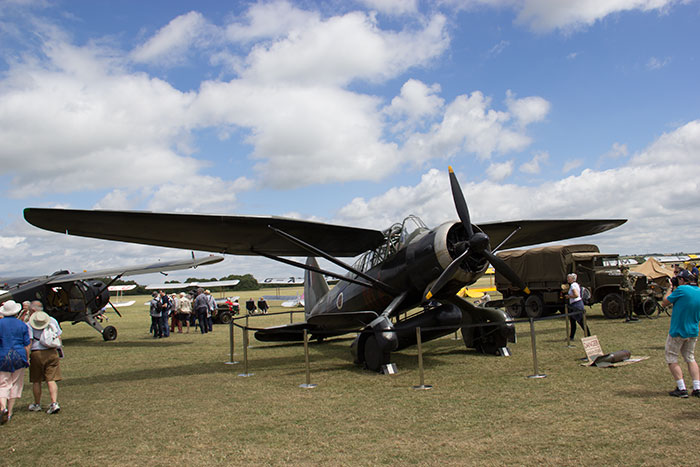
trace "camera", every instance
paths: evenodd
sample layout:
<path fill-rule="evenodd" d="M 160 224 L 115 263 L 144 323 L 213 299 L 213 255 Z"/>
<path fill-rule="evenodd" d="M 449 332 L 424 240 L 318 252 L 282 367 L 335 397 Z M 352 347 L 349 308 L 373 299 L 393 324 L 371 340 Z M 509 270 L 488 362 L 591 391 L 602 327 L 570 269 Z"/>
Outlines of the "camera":
<path fill-rule="evenodd" d="M 675 277 L 671 278 L 671 283 L 674 289 L 675 288 L 679 286 L 679 280 L 677 276 L 673 276 Z"/>

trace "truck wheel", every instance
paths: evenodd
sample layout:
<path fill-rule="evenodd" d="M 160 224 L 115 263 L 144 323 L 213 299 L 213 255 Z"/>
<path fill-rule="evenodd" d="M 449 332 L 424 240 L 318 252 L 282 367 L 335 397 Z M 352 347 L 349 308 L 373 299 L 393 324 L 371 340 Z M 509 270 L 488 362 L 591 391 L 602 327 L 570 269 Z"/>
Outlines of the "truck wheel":
<path fill-rule="evenodd" d="M 521 317 L 523 313 L 522 306 L 520 305 L 512 305 L 506 307 L 506 310 L 511 317 L 513 318 L 517 318 Z"/>
<path fill-rule="evenodd" d="M 232 318 L 232 314 L 229 312 L 222 312 L 218 314 L 218 316 L 220 323 L 224 324 L 228 324 L 231 322 Z"/>
<path fill-rule="evenodd" d="M 624 303 L 622 297 L 619 293 L 609 293 L 603 298 L 601 307 L 604 315 L 607 319 L 619 319 L 625 317 Z"/>
<path fill-rule="evenodd" d="M 535 294 L 531 294 L 525 301 L 525 311 L 530 318 L 537 318 L 541 317 L 544 313 L 544 304 L 542 299 L 539 295 Z"/>

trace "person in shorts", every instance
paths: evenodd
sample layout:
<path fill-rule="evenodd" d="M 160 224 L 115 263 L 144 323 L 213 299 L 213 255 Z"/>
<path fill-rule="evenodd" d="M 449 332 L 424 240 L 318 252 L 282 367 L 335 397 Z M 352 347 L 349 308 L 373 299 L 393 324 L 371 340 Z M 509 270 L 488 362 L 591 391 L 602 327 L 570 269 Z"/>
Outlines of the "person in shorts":
<path fill-rule="evenodd" d="M 62 332 L 58 322 L 43 311 L 39 311 L 31 315 L 28 325 L 30 328 L 31 348 L 29 368 L 30 372 L 30 381 L 33 385 L 34 403 L 29 405 L 28 410 L 37 412 L 41 410 L 42 381 L 47 382 L 51 403 L 47 411 L 48 414 L 57 414 L 61 408 L 57 401 L 58 389 L 57 382 L 61 380 L 61 376 L 58 352 L 56 348 L 48 348 L 42 345 L 40 341 L 44 329 L 51 326 L 60 337 Z"/>
<path fill-rule="evenodd" d="M 669 396 L 687 398 L 688 394 L 683 377 L 682 368 L 678 362 L 680 354 L 686 362 L 693 381 L 693 387 L 692 396 L 700 398 L 700 371 L 694 357 L 694 350 L 698 336 L 700 317 L 700 288 L 692 284 L 694 279 L 690 271 L 682 270 L 677 276 L 679 285 L 675 287 L 669 287 L 667 293 L 662 302 L 663 306 L 673 305 L 670 327 L 665 347 L 665 358 L 671 373 L 676 381 L 677 388 L 669 392 Z"/>

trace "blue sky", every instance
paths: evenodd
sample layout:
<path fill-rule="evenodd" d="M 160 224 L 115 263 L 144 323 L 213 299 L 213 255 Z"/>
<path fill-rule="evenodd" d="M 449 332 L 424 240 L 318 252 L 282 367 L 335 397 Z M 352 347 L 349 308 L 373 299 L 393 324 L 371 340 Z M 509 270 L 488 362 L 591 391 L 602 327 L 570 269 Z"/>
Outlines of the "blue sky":
<path fill-rule="evenodd" d="M 289 216 L 382 229 L 413 212 L 431 226 L 456 217 L 447 179 L 447 165 L 455 167 L 476 223 L 527 218 L 629 218 L 625 226 L 591 239 L 607 251 L 625 253 L 697 251 L 700 157 L 700 2 L 671 0 L 448 0 L 428 2 L 406 0 L 227 2 L 0 1 L 0 256 L 0 276 L 98 268 L 183 256 L 184 252 L 62 236 L 40 231 L 22 220 L 23 207 L 65 207 Z M 233 257 L 201 273 L 209 277 L 251 272 L 258 278 L 299 274 L 261 258 Z"/>

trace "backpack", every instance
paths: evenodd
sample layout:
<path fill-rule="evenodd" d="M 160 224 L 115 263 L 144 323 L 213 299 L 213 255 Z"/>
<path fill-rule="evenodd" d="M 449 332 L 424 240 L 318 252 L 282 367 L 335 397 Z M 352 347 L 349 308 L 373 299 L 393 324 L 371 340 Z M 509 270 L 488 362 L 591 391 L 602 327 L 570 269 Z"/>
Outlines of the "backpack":
<path fill-rule="evenodd" d="M 61 346 L 61 341 L 57 331 L 50 325 L 42 331 L 40 339 L 40 344 L 45 347 L 50 348 L 57 348 Z"/>
<path fill-rule="evenodd" d="M 590 305 L 592 300 L 592 295 L 590 289 L 586 287 L 581 287 L 581 297 L 585 305 Z"/>

